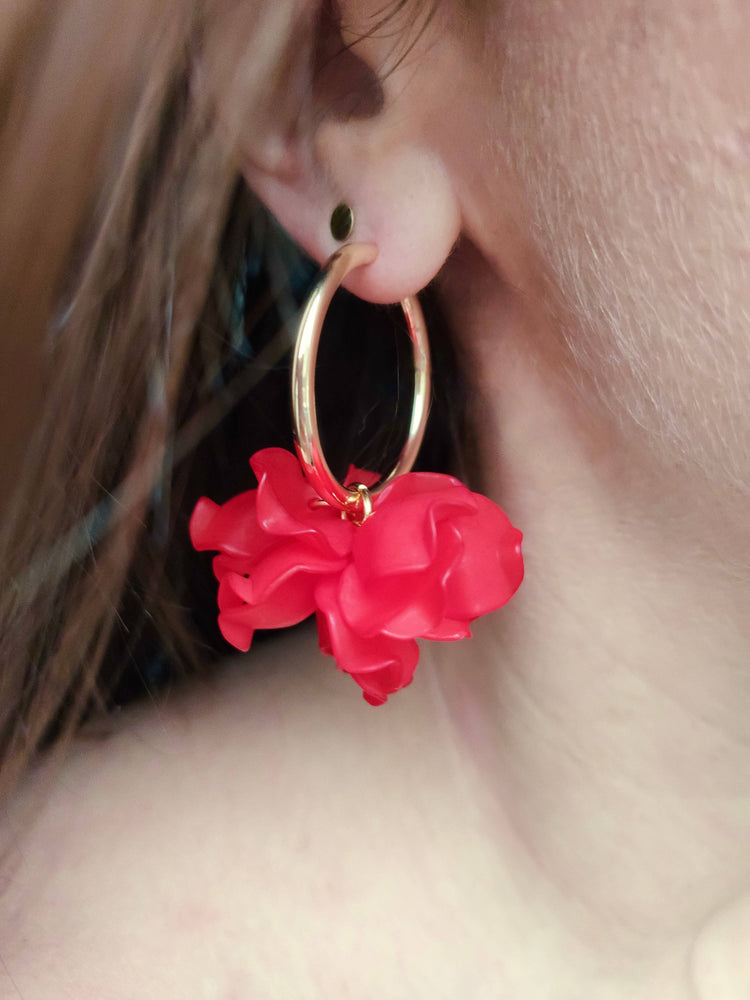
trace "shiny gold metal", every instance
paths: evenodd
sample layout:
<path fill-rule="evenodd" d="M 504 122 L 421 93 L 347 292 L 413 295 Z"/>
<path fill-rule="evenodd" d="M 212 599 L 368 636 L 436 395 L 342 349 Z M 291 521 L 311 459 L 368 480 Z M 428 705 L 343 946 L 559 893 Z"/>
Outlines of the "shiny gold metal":
<path fill-rule="evenodd" d="M 340 242 L 347 240 L 350 236 L 353 230 L 354 224 L 354 215 L 351 207 L 341 202 L 333 211 L 330 221 L 330 230 L 333 238 Z"/>
<path fill-rule="evenodd" d="M 362 525 L 372 512 L 373 507 L 372 498 L 368 487 L 361 483 L 353 483 L 350 488 L 353 492 L 347 503 L 350 508 L 351 512 L 349 516 L 353 523 L 358 526 Z"/>
<path fill-rule="evenodd" d="M 339 249 L 329 258 L 309 296 L 302 314 L 293 356 L 291 398 L 296 448 L 304 473 L 320 497 L 327 503 L 340 509 L 355 523 L 362 523 L 372 511 L 372 500 L 397 476 L 408 472 L 413 466 L 423 437 L 429 411 L 431 366 L 427 333 L 421 308 L 416 298 L 407 298 L 401 301 L 413 347 L 414 375 L 414 393 L 411 417 L 407 439 L 394 469 L 375 486 L 369 488 L 359 484 L 349 488 L 342 485 L 332 474 L 323 453 L 317 423 L 315 396 L 315 370 L 318 346 L 325 316 L 334 294 L 350 271 L 372 263 L 379 253 L 376 246 L 364 244 L 349 244 Z"/>

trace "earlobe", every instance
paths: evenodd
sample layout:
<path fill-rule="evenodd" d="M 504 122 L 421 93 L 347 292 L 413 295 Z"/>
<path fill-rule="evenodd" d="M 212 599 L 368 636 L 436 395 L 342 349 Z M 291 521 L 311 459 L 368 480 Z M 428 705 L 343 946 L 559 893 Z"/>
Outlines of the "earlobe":
<path fill-rule="evenodd" d="M 292 3 L 261 5 L 266 14 L 257 26 L 248 12 L 225 27 L 212 50 L 224 52 L 231 37 L 259 36 L 250 56 L 238 57 L 232 74 L 219 59 L 206 59 L 204 76 L 217 95 L 217 111 L 232 145 L 236 144 L 240 167 L 253 190 L 298 244 L 322 264 L 339 245 L 329 227 L 332 210 L 342 201 L 352 206 L 357 220 L 349 240 L 378 245 L 378 261 L 351 274 L 346 284 L 357 296 L 389 304 L 415 294 L 433 279 L 452 250 L 463 223 L 454 177 L 453 119 L 446 109 L 444 85 L 447 73 L 453 78 L 455 62 L 450 33 L 437 31 L 436 18 L 415 19 L 411 4 L 395 4 L 389 13 L 375 0 L 296 0 Z"/>
<path fill-rule="evenodd" d="M 319 157 L 300 158 L 304 166 L 293 172 L 282 169 L 269 171 L 249 164 L 245 172 L 250 185 L 296 242 L 321 263 L 340 245 L 330 232 L 330 219 L 333 208 L 343 200 L 353 208 L 355 219 L 351 240 L 378 245 L 379 253 L 375 264 L 352 273 L 346 283 L 349 290 L 365 300 L 388 304 L 417 293 L 433 279 L 450 253 L 460 231 L 460 212 L 449 176 L 437 156 L 421 145 L 404 143 L 379 154 L 371 145 L 360 159 L 352 152 L 337 155 L 331 143 L 329 162 L 322 164 Z"/>
<path fill-rule="evenodd" d="M 333 208 L 343 201 L 352 207 L 356 218 L 350 241 L 376 244 L 380 252 L 375 263 L 351 273 L 345 285 L 358 296 L 375 302 L 392 303 L 417 293 L 434 278 L 451 251 L 461 229 L 460 205 L 440 148 L 446 139 L 439 86 L 435 81 L 444 78 L 436 47 L 425 34 L 418 34 L 419 44 L 409 49 L 409 58 L 393 64 L 393 36 L 391 30 L 354 32 L 352 28 L 342 29 L 341 17 L 332 10 L 319 16 L 307 46 L 294 49 L 300 61 L 310 60 L 306 84 L 279 96 L 278 109 L 285 109 L 262 140 L 257 134 L 248 137 L 243 168 L 248 184 L 297 243 L 322 264 L 340 245 L 329 231 Z M 402 29 L 408 42 L 408 25 L 389 25 L 389 29 Z"/>
<path fill-rule="evenodd" d="M 264 102 L 264 113 L 241 130 L 242 168 L 249 185 L 296 242 L 321 264 L 340 246 L 330 231 L 330 216 L 336 205 L 344 201 L 353 208 L 356 220 L 350 241 L 378 245 L 377 261 L 352 273 L 345 283 L 358 297 L 389 304 L 418 293 L 438 273 L 456 241 L 462 224 L 459 202 L 447 165 L 452 147 L 446 120 L 443 83 L 454 62 L 448 33 L 437 33 L 433 19 L 415 20 L 410 5 L 397 5 L 386 17 L 382 5 L 374 1 L 305 3 L 299 21 L 291 25 L 272 99 Z"/>
<path fill-rule="evenodd" d="M 377 302 L 394 302 L 417 293 L 435 277 L 453 248 L 460 232 L 460 212 L 450 178 L 438 157 L 424 146 L 405 144 L 378 158 L 368 158 L 349 185 L 349 197 L 356 212 L 355 230 L 351 236 L 358 241 L 375 243 L 379 249 L 378 259 L 368 268 L 352 274 L 348 287 L 360 297 Z"/>

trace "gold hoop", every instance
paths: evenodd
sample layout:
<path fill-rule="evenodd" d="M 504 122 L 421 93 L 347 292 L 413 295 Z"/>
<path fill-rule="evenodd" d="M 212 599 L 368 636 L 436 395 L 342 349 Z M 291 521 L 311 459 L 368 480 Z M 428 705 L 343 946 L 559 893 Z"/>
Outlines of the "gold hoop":
<path fill-rule="evenodd" d="M 293 423 L 297 453 L 305 475 L 323 501 L 342 510 L 353 522 L 361 524 L 371 512 L 371 500 L 397 476 L 410 471 L 417 456 L 425 430 L 429 408 L 431 364 L 425 322 L 418 299 L 410 297 L 401 301 L 413 347 L 414 374 L 414 400 L 407 439 L 394 469 L 372 489 L 359 484 L 347 487 L 338 482 L 331 472 L 323 453 L 318 429 L 315 396 L 315 369 L 319 341 L 325 316 L 334 294 L 350 271 L 373 262 L 378 254 L 377 246 L 366 244 L 349 244 L 340 248 L 329 258 L 309 296 L 302 314 L 293 356 L 291 396 Z"/>

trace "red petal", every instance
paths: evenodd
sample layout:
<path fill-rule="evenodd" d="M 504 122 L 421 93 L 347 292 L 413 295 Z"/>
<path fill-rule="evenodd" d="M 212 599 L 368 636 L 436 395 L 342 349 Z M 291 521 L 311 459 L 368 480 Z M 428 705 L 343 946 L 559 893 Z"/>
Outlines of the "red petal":
<path fill-rule="evenodd" d="M 249 573 L 255 564 L 255 560 L 249 557 L 230 555 L 220 553 L 213 558 L 212 565 L 213 571 L 217 579 L 221 580 L 226 573 L 233 572 L 242 575 Z"/>
<path fill-rule="evenodd" d="M 327 655 L 334 656 L 331 640 L 330 633 L 325 615 L 319 609 L 316 613 L 316 620 L 318 629 L 319 643 L 319 647 L 322 652 Z"/>
<path fill-rule="evenodd" d="M 261 600 L 254 599 L 253 594 L 252 581 L 235 574 L 228 574 L 222 581 L 225 593 L 230 592 L 241 601 L 242 621 L 252 628 L 270 629 L 287 627 L 303 620 L 315 611 L 314 590 L 318 578 L 307 573 L 291 571 L 289 575 L 279 580 L 277 586 Z M 234 616 L 239 617 L 240 608 L 227 606 L 229 601 L 225 601 L 226 610 Z"/>
<path fill-rule="evenodd" d="M 340 516 L 340 512 L 322 502 L 303 475 L 300 464 L 294 455 L 284 449 L 270 448 L 256 453 L 251 460 L 251 465 L 259 480 L 257 508 L 257 518 L 264 531 L 277 536 L 311 536 L 338 555 L 344 555 L 350 552 L 354 528 L 349 520 Z"/>
<path fill-rule="evenodd" d="M 456 524 L 464 544 L 463 553 L 448 575 L 445 588 L 446 602 L 446 615 L 450 618 L 470 621 L 502 606 L 514 595 L 523 578 L 523 560 L 521 552 L 522 535 L 511 523 L 503 511 L 487 498 L 475 494 L 477 501 L 477 513 L 473 516 L 460 519 Z"/>
<path fill-rule="evenodd" d="M 391 497 L 392 501 L 425 493 L 437 493 L 446 491 L 453 487 L 458 487 L 469 494 L 467 487 L 456 478 L 442 473 L 420 472 L 404 474 L 398 477 L 384 489 L 378 499 L 380 503 Z"/>
<path fill-rule="evenodd" d="M 234 574 L 230 573 L 224 573 L 220 579 L 217 596 L 217 602 L 220 612 L 229 612 L 243 607 L 246 603 L 242 597 L 238 594 L 232 584 Z"/>
<path fill-rule="evenodd" d="M 218 624 L 221 634 L 227 642 L 242 652 L 246 652 L 250 647 L 255 628 L 247 624 L 242 614 L 235 611 L 220 611 L 218 618 Z"/>
<path fill-rule="evenodd" d="M 456 532 L 443 533 L 442 542 L 431 564 L 424 568 L 386 577 L 374 577 L 363 580 L 358 571 L 358 564 L 353 564 L 342 573 L 338 597 L 341 610 L 348 624 L 361 635 L 371 635 L 378 631 L 397 638 L 412 638 L 425 635 L 437 628 L 446 614 L 445 578 L 463 550 L 461 540 Z"/>
<path fill-rule="evenodd" d="M 220 506 L 203 497 L 191 516 L 190 533 L 195 548 L 220 550 L 212 564 L 218 580 L 219 626 L 226 639 L 241 650 L 249 648 L 255 628 L 284 627 L 306 618 L 317 605 L 321 650 L 335 656 L 340 668 L 352 674 L 371 704 L 380 704 L 411 680 L 419 655 L 415 634 L 437 640 L 454 640 L 469 635 L 469 621 L 507 602 L 524 577 L 520 534 L 496 505 L 446 475 L 419 473 L 399 477 L 375 500 L 373 515 L 359 528 L 317 499 L 293 455 L 280 449 L 265 449 L 250 460 L 259 478 L 259 490 L 246 492 Z M 361 470 L 349 470 L 359 482 L 372 483 L 377 477 Z"/>
<path fill-rule="evenodd" d="M 364 580 L 431 567 L 438 554 L 436 524 L 443 520 L 456 518 L 475 509 L 472 494 L 451 477 L 417 473 L 401 476 L 377 498 L 373 513 L 355 535 L 353 557 Z M 426 488 L 435 483 L 435 479 L 447 481 L 440 490 Z"/>
<path fill-rule="evenodd" d="M 365 639 L 353 631 L 346 623 L 337 604 L 337 577 L 329 577 L 319 582 L 314 596 L 319 609 L 318 622 L 323 618 L 324 626 L 320 634 L 321 648 L 325 651 L 330 647 L 340 669 L 350 673 L 374 703 L 381 703 L 386 700 L 388 695 L 410 683 L 419 657 L 418 645 L 411 639 L 397 639 L 380 634 Z"/>
<path fill-rule="evenodd" d="M 248 491 L 234 497 L 221 506 L 206 498 L 199 499 L 190 520 L 189 529 L 192 544 L 198 550 L 218 550 L 234 554 L 242 554 L 255 558 L 268 544 L 268 539 L 258 525 L 256 515 L 256 491 Z"/>
<path fill-rule="evenodd" d="M 455 641 L 471 637 L 471 631 L 468 622 L 454 620 L 446 618 L 439 623 L 437 627 L 428 632 L 424 633 L 419 637 L 436 641 Z"/>
<path fill-rule="evenodd" d="M 382 705 L 387 701 L 388 695 L 396 692 L 410 685 L 413 680 L 413 668 L 406 674 L 401 666 L 394 662 L 389 666 L 373 672 L 357 676 L 353 674 L 353 679 L 363 690 L 363 697 L 370 704 L 374 706 Z"/>
<path fill-rule="evenodd" d="M 350 565 L 341 575 L 338 600 L 342 615 L 349 626 L 363 637 L 375 635 L 382 632 L 398 638 L 414 638 L 436 626 L 443 617 L 445 602 L 441 581 L 437 581 L 421 571 L 388 578 L 376 578 L 372 581 L 363 581 L 354 565 Z"/>
<path fill-rule="evenodd" d="M 287 542 L 279 541 L 278 545 L 267 551 L 263 556 L 248 572 L 249 579 L 252 585 L 253 601 L 258 602 L 264 600 L 284 580 L 292 574 L 301 573 L 318 577 L 341 571 L 347 563 L 347 559 L 334 557 L 329 551 L 322 551 L 310 545 L 294 540 Z"/>

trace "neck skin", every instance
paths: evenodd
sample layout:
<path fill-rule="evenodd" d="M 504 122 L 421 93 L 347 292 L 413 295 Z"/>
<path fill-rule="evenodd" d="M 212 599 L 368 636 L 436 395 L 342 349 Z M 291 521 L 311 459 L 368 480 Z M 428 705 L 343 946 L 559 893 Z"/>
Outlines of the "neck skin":
<path fill-rule="evenodd" d="M 730 519 L 716 512 L 705 515 L 698 488 L 687 494 L 678 476 L 651 467 L 599 413 L 585 412 L 578 394 L 534 351 L 540 318 L 521 315 L 512 297 L 486 291 L 476 259 L 462 260 L 459 252 L 442 286 L 447 303 L 457 303 L 456 326 L 465 333 L 472 371 L 482 372 L 478 434 L 485 490 L 525 533 L 526 580 L 511 605 L 478 626 L 460 673 L 451 666 L 461 656 L 444 646 L 437 651 L 439 683 L 490 807 L 501 850 L 540 887 L 576 935 L 600 956 L 610 950 L 657 958 L 672 941 L 700 996 L 707 962 L 725 975 L 734 962 L 745 962 L 750 929 L 750 904 L 741 902 L 750 885 L 750 621 L 747 574 L 737 566 L 738 538 L 732 538 L 732 555 L 711 549 L 712 535 L 729 535 Z"/>
<path fill-rule="evenodd" d="M 0 841 L 15 850 L 15 863 L 0 899 L 3 957 L 24 996 L 56 996 L 57 983 L 70 981 L 77 997 L 128 996 L 184 997 L 201 981 L 231 995 L 399 997 L 498 996 L 538 1000 L 729 1000 L 746 997 L 750 904 L 749 712 L 739 569 L 705 544 L 705 523 L 675 477 L 660 479 L 592 409 L 582 420 L 579 401 L 547 358 L 532 350 L 545 320 L 522 315 L 514 302 L 483 285 L 482 267 L 456 254 L 443 287 L 480 374 L 484 487 L 525 531 L 527 578 L 511 605 L 477 624 L 474 642 L 424 644 L 415 684 L 375 711 L 317 652 L 313 633 L 258 647 L 253 660 L 164 704 L 125 714 L 110 740 L 79 746 L 54 784 L 32 830 L 19 837 L 25 806 L 36 805 L 34 783 L 0 825 Z"/>

